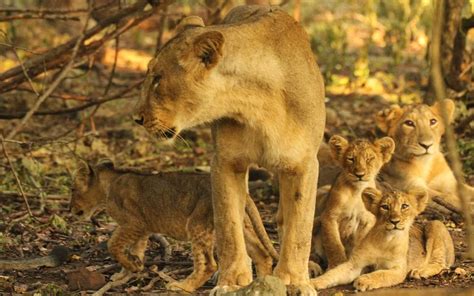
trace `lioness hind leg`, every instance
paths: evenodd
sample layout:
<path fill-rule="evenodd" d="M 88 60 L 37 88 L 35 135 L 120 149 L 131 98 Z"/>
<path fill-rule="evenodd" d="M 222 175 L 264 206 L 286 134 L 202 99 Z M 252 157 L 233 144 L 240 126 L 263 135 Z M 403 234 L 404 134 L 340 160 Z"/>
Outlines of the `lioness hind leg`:
<path fill-rule="evenodd" d="M 256 267 L 258 277 L 263 277 L 266 275 L 271 275 L 272 273 L 273 259 L 269 253 L 263 245 L 255 232 L 252 224 L 248 215 L 245 215 L 244 222 L 244 234 L 247 253 L 254 263 Z"/>
<path fill-rule="evenodd" d="M 318 169 L 317 160 L 308 159 L 307 164 L 303 164 L 292 169 L 286 169 L 280 172 L 280 199 L 278 220 L 277 220 L 279 231 L 281 234 L 281 249 L 279 262 L 274 270 L 274 274 L 280 278 L 287 285 L 291 285 L 290 292 L 301 295 L 317 295 L 310 282 L 308 268 L 310 250 L 311 246 L 312 230 L 315 209 L 316 187 L 316 183 L 318 175 Z"/>
<path fill-rule="evenodd" d="M 420 266 L 410 271 L 409 276 L 418 279 L 430 277 L 440 273 L 444 269 L 448 268 L 453 264 L 455 259 L 454 254 L 454 245 L 451 237 L 447 229 L 443 223 L 439 221 L 431 221 L 426 224 L 424 229 L 426 240 L 426 255 L 424 263 Z"/>
<path fill-rule="evenodd" d="M 192 232 L 193 237 L 192 240 L 192 248 L 194 267 L 193 272 L 185 279 L 183 281 L 173 282 L 166 286 L 168 290 L 192 292 L 203 285 L 212 275 L 217 269 L 217 265 L 215 261 L 213 251 L 214 239 L 212 234 L 208 231 L 201 231 L 200 233 Z"/>
<path fill-rule="evenodd" d="M 143 263 L 141 259 L 136 255 L 127 252 L 127 249 L 133 246 L 144 234 L 142 230 L 131 228 L 125 228 L 119 225 L 112 235 L 108 242 L 108 249 L 111 255 L 126 269 L 132 272 L 137 272 L 143 270 Z"/>

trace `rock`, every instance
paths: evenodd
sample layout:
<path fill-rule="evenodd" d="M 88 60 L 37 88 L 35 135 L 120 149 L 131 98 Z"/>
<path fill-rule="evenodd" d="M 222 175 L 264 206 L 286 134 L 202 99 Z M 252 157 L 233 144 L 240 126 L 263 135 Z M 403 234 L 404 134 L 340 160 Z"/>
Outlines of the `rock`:
<path fill-rule="evenodd" d="M 73 271 L 67 274 L 68 285 L 68 289 L 72 291 L 75 290 L 96 290 L 102 287 L 106 283 L 105 278 L 102 274 L 94 271 L 90 271 L 84 267 Z"/>
<path fill-rule="evenodd" d="M 241 289 L 235 291 L 229 292 L 222 294 L 222 296 L 246 296 L 250 295 L 269 296 L 286 296 L 286 287 L 284 283 L 277 277 L 273 276 L 264 276 L 266 277 L 256 279 L 249 285 Z"/>

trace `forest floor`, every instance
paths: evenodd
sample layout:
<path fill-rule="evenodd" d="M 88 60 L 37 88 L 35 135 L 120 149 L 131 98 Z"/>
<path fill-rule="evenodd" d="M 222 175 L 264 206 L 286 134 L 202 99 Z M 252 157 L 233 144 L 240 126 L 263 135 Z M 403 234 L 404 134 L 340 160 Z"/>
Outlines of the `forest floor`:
<path fill-rule="evenodd" d="M 99 286 L 121 269 L 110 256 L 106 248 L 106 243 L 116 224 L 104 213 L 98 214 L 92 222 L 77 221 L 68 210 L 69 188 L 74 169 L 74 158 L 87 155 L 90 162 L 105 157 L 113 158 L 117 166 L 134 167 L 149 171 L 154 170 L 184 169 L 208 166 L 212 149 L 210 144 L 210 132 L 208 127 L 199 127 L 183 134 L 184 141 L 179 141 L 173 146 L 166 146 L 149 137 L 141 127 L 132 124 L 128 112 L 133 105 L 133 100 L 125 100 L 103 106 L 94 116 L 95 133 L 87 124 L 80 138 L 71 143 L 66 140 L 40 142 L 4 143 L 27 192 L 40 192 L 44 199 L 34 195 L 27 198 L 35 218 L 28 217 L 23 199 L 17 194 L 2 197 L 0 227 L 0 259 L 19 259 L 47 255 L 55 246 L 62 245 L 70 249 L 73 254 L 66 263 L 58 267 L 19 271 L 0 271 L 0 292 L 74 293 L 78 291 L 71 278 L 78 274 L 85 275 L 82 284 L 87 293 L 93 291 L 94 284 Z M 183 278 L 191 272 L 192 262 L 189 243 L 176 241 L 170 238 L 172 246 L 172 256 L 166 259 L 158 241 L 151 239 L 146 254 L 148 263 L 142 278 L 133 280 L 110 291 L 117 292 L 155 293 L 163 292 L 167 277 L 148 285 L 152 279 L 162 275 L 157 270 L 178 280 Z M 328 136 L 337 133 L 353 136 L 373 138 L 377 133 L 374 127 L 373 114 L 389 104 L 380 97 L 353 94 L 341 96 L 328 94 L 329 113 L 338 112 L 335 118 L 328 118 L 331 127 L 326 130 Z M 434 277 L 424 280 L 407 280 L 396 288 L 467 288 L 473 286 L 474 261 L 461 258 L 461 253 L 466 250 L 465 234 L 460 223 L 446 219 L 444 221 L 454 240 L 456 252 L 456 261 L 453 267 Z M 62 133 L 73 125 L 68 118 L 56 116 L 35 118 L 24 132 L 24 138 Z M 278 248 L 276 226 L 273 221 L 278 199 L 271 190 L 258 191 L 254 196 L 269 234 Z M 16 192 L 16 187 L 8 165 L 4 162 L 0 168 L 1 192 Z M 335 292 L 354 293 L 352 287 L 347 286 L 320 292 L 320 295 L 331 295 Z M 198 291 L 204 294 L 213 286 L 209 281 Z"/>

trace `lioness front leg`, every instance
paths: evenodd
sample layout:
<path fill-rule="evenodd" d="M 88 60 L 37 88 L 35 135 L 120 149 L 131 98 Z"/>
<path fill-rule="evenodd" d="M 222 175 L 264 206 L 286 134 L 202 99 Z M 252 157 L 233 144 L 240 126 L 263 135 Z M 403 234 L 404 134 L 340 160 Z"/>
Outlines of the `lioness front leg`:
<path fill-rule="evenodd" d="M 406 271 L 402 268 L 395 268 L 397 269 L 380 270 L 374 271 L 374 272 L 362 275 L 354 281 L 354 286 L 357 290 L 361 291 L 365 291 L 380 288 L 393 286 L 403 282 L 406 276 Z"/>
<path fill-rule="evenodd" d="M 305 160 L 304 164 L 288 169 L 288 168 L 279 172 L 280 190 L 280 201 L 277 220 L 279 230 L 281 243 L 281 248 L 280 259 L 273 273 L 287 285 L 291 285 L 290 293 L 295 293 L 301 295 L 316 295 L 315 291 L 311 285 L 309 279 L 308 267 L 311 244 L 313 220 L 315 208 L 316 188 L 318 173 L 318 164 L 317 159 L 310 158 Z"/>
<path fill-rule="evenodd" d="M 221 159 L 216 155 L 213 160 L 211 173 L 212 181 L 212 195 L 214 214 L 214 220 L 219 272 L 219 277 L 217 286 L 214 290 L 213 294 L 219 294 L 219 291 L 225 291 L 234 290 L 238 288 L 249 284 L 252 280 L 252 272 L 247 263 L 248 258 L 245 247 L 243 229 L 243 221 L 245 210 L 247 165 L 242 161 L 237 160 L 233 161 L 228 161 Z"/>

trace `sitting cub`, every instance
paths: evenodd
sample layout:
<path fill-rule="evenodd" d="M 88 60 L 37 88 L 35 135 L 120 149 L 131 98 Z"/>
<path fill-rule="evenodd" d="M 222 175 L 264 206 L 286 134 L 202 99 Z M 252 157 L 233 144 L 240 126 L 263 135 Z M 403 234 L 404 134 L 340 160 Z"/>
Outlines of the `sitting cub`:
<path fill-rule="evenodd" d="M 374 215 L 365 208 L 361 196 L 362 191 L 368 187 L 375 187 L 375 179 L 382 166 L 390 160 L 395 147 L 394 141 L 389 136 L 372 142 L 365 140 L 359 139 L 349 143 L 345 138 L 335 135 L 329 141 L 329 146 L 333 157 L 343 169 L 338 176 L 329 192 L 320 215 L 317 219 L 320 223 L 314 228 L 313 245 L 313 251 L 317 257 L 327 258 L 328 268 L 332 268 L 346 261 L 353 247 L 364 237 L 376 221 Z"/>
<path fill-rule="evenodd" d="M 428 222 L 422 229 L 412 225 L 416 216 L 425 209 L 428 199 L 428 195 L 424 190 L 416 189 L 406 193 L 391 189 L 387 186 L 384 193 L 372 188 L 365 189 L 361 195 L 366 208 L 376 216 L 376 221 L 374 226 L 367 235 L 354 249 L 348 261 L 330 270 L 321 276 L 311 281 L 317 290 L 354 282 L 354 287 L 362 291 L 385 287 L 389 287 L 403 282 L 407 275 L 414 278 L 426 278 L 437 274 L 454 263 L 454 247 L 452 239 L 445 226 L 439 221 Z M 361 276 L 361 271 L 367 266 L 373 266 L 376 271 Z"/>
<path fill-rule="evenodd" d="M 184 241 L 191 241 L 194 260 L 194 272 L 183 281 L 169 284 L 168 289 L 191 292 L 203 285 L 217 269 L 213 254 L 214 238 L 213 207 L 212 209 L 210 175 L 205 173 L 163 172 L 156 175 L 149 175 L 117 170 L 111 163 L 104 163 L 93 167 L 84 164 L 77 174 L 72 192 L 71 209 L 73 213 L 89 219 L 98 209 L 106 208 L 107 212 L 119 225 L 108 242 L 108 249 L 113 256 L 127 271 L 136 272 L 143 269 L 143 260 L 148 238 L 153 233 L 160 233 Z M 249 255 L 254 262 L 259 276 L 271 274 L 273 259 L 279 257 L 265 231 L 256 206 L 248 195 L 245 211 L 244 234 Z"/>

